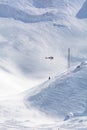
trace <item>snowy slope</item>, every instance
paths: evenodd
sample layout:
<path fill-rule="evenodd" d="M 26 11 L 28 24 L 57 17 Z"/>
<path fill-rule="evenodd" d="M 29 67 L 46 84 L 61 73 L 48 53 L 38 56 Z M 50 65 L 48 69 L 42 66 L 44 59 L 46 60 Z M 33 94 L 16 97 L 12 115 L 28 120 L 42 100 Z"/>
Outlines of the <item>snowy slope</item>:
<path fill-rule="evenodd" d="M 52 36 L 53 34 L 55 38 L 56 37 L 52 31 L 51 33 L 51 29 L 52 29 L 56 32 L 55 28 L 49 26 L 49 24 L 39 24 L 39 28 L 37 24 L 33 24 L 27 25 L 19 22 L 15 22 L 12 20 L 6 20 L 8 21 L 6 25 L 5 20 L 1 20 L 0 25 L 1 23 L 0 33 L 3 38 L 6 39 L 6 42 L 2 41 L 0 45 L 1 45 L 0 50 L 1 48 L 0 54 L 1 52 L 1 59 L 4 58 L 3 60 L 10 61 L 14 63 L 20 70 L 23 74 L 35 77 L 40 75 L 40 77 L 45 75 L 46 76 L 47 74 L 47 78 L 54 70 L 56 73 L 56 67 L 59 66 L 58 69 L 59 72 L 61 67 L 63 69 L 67 67 L 65 65 L 64 67 L 64 62 L 66 62 L 64 57 L 62 57 L 62 54 L 59 50 L 57 53 L 57 49 L 56 46 L 52 40 Z M 46 60 L 45 57 L 51 55 L 55 57 L 53 61 Z M 48 27 L 50 31 L 50 35 L 48 29 Z M 8 24 L 9 23 L 10 21 L 10 24 Z M 55 54 L 54 52 L 55 49 Z M 59 63 L 60 60 L 60 65 Z M 5 25 L 7 26 L 4 26 Z M 56 42 L 56 39 L 55 40 Z M 38 64 L 35 64 L 36 63 Z"/>
<path fill-rule="evenodd" d="M 59 73 L 62 71 L 66 68 L 66 64 L 67 48 L 70 47 L 72 48 L 72 61 L 76 62 L 77 61 L 81 61 L 86 59 L 86 55 L 87 49 L 86 50 L 87 30 L 87 25 L 84 20 L 82 21 L 76 18 L 76 14 L 77 14 L 84 3 L 85 1 L 80 0 L 77 2 L 76 0 L 72 1 L 51 0 L 51 2 L 48 0 L 47 3 L 42 0 L 41 1 L 33 0 L 20 1 L 20 0 L 15 1 L 9 0 L 1 0 L 0 3 L 0 35 L 1 39 L 3 37 L 4 41 L 0 39 L 0 56 L 2 60 L 3 56 L 6 61 L 11 60 L 18 68 L 24 74 L 31 77 L 44 77 L 51 75 L 56 74 L 56 69 Z M 45 60 L 46 55 L 47 56 L 52 56 L 54 57 L 54 61 L 50 62 L 49 60 Z M 38 5 L 39 7 L 36 6 Z M 44 7 L 41 6 L 43 5 Z"/>
<path fill-rule="evenodd" d="M 30 90 L 26 92 L 26 91 L 21 94 L 19 94 L 15 96 L 10 97 L 4 100 L 0 100 L 0 125 L 0 129 L 5 130 L 3 129 L 10 130 L 8 129 L 19 130 L 34 130 L 32 129 L 41 130 L 56 130 L 60 129 L 65 130 L 86 130 L 87 128 L 87 118 L 86 113 L 84 116 L 84 112 L 86 109 L 86 102 L 87 98 L 86 93 L 86 87 L 87 77 L 85 73 L 84 73 L 87 69 L 87 64 L 83 64 L 85 65 L 81 65 L 81 68 L 73 68 L 70 72 L 62 74 L 60 77 L 58 76 L 51 80 L 46 82 L 42 85 L 35 89 L 36 88 Z M 73 115 L 65 121 L 64 120 L 72 111 Z M 67 81 L 69 85 L 67 87 Z M 39 105 L 41 105 L 39 110 Z M 32 99 L 32 103 L 31 105 L 31 101 Z M 49 102 L 46 101 L 50 100 L 49 101 Z"/>
<path fill-rule="evenodd" d="M 83 61 L 87 60 L 87 28 L 86 5 L 87 1 L 85 0 L 45 0 L 0 0 L 0 129 L 3 130 L 35 130 L 58 130 L 58 128 L 66 130 L 87 130 L 87 102 L 87 95 L 86 97 L 87 90 L 86 86 L 87 82 L 87 75 L 86 73 L 87 69 L 87 65 L 82 65 L 80 70 L 77 69 L 67 73 L 67 72 L 59 76 L 63 72 L 67 69 L 67 50 L 70 46 L 71 50 L 71 64 L 72 66 Z M 30 90 L 30 88 L 34 87 L 43 81 L 48 79 L 49 76 L 51 76 L 52 80 L 46 82 L 37 87 Z M 73 115 L 73 118 L 69 119 L 68 121 L 64 121 L 68 115 Z M 46 60 L 45 57 L 53 56 L 55 60 Z M 23 91 L 29 89 L 27 93 Z M 55 75 L 59 75 L 57 77 L 53 78 Z M 25 93 L 18 94 L 22 92 Z M 15 94 L 19 95 L 13 96 Z"/>
<path fill-rule="evenodd" d="M 87 18 L 87 0 L 86 0 L 82 7 L 79 11 L 77 15 L 77 19 L 78 18 L 82 19 Z"/>
<path fill-rule="evenodd" d="M 14 74 L 12 73 L 10 73 L 12 72 L 7 70 L 9 69 L 6 69 L 6 67 L 2 66 L 0 66 L 0 99 L 7 99 L 5 98 L 10 97 L 12 96 L 23 92 L 28 89 L 32 88 L 41 83 L 43 80 L 34 80 L 28 79 L 26 78 L 17 71 L 17 67 L 16 69 L 15 67 L 12 63 L 11 65 L 10 62 L 8 67 L 8 62 L 6 63 L 5 61 L 5 66 L 7 65 L 7 68 L 8 68 L 12 66 L 13 65 L 14 67 L 14 72 L 15 70 Z"/>
<path fill-rule="evenodd" d="M 47 1 L 41 0 L 21 0 L 23 1 L 19 0 L 14 0 L 16 1 L 12 0 L 0 0 L 1 5 L 2 4 L 9 5 L 17 9 L 19 9 L 23 11 L 28 13 L 37 14 L 45 11 L 54 9 L 54 11 L 60 12 L 61 14 L 61 12 L 66 14 L 66 11 L 68 16 L 70 12 L 71 15 L 75 15 L 81 7 L 85 1 L 86 0 L 77 0 L 79 1 L 73 0 L 75 1 L 69 0 L 61 0 L 63 1 L 59 0 L 54 0 L 56 1 L 52 0 L 45 0 Z"/>
<path fill-rule="evenodd" d="M 79 115 L 84 115 L 85 110 L 86 112 L 87 110 L 87 77 L 87 73 L 85 73 L 87 70 L 87 64 L 82 65 L 82 63 L 80 68 L 78 68 L 78 67 L 72 71 L 64 74 L 65 75 L 60 76 L 60 79 L 59 77 L 55 77 L 55 78 L 51 80 L 53 81 L 49 81 L 38 87 L 40 88 L 36 89 L 36 93 L 35 91 L 33 91 L 31 96 L 27 97 L 27 106 L 29 101 L 30 103 L 31 101 L 31 105 L 36 108 L 50 116 L 54 117 L 58 117 L 64 119 L 69 113 L 73 113 L 74 116 Z M 85 113 L 86 116 L 87 114 L 87 113 Z"/>
<path fill-rule="evenodd" d="M 9 1 L 5 6 L 3 1 L 0 5 L 2 10 L 0 12 L 1 16 L 0 21 L 1 28 L 0 26 L 0 35 L 1 39 L 3 37 L 4 41 L 0 39 L 0 47 L 1 51 L 0 52 L 1 60 L 4 56 L 4 59 L 8 61 L 8 59 L 16 65 L 22 72 L 24 74 L 34 77 L 39 77 L 39 75 L 43 77 L 50 76 L 48 75 L 53 75 L 53 73 L 59 72 L 63 71 L 66 67 L 67 66 L 66 64 L 67 48 L 70 47 L 72 48 L 72 61 L 76 62 L 77 61 L 81 61 L 86 59 L 86 54 L 87 50 L 86 48 L 86 44 L 87 36 L 86 38 L 87 30 L 87 25 L 84 21 L 80 21 L 73 16 L 73 17 L 70 16 L 66 14 L 67 17 L 63 17 L 64 15 L 60 13 L 58 14 L 62 17 L 58 17 L 57 21 L 53 18 L 56 17 L 53 13 L 54 12 L 48 13 L 45 8 L 45 12 L 47 14 L 31 15 L 29 14 L 20 9 L 16 8 L 11 5 L 9 5 Z M 52 62 L 48 60 L 44 60 L 46 56 L 54 56 L 54 60 Z M 27 19 L 29 23 L 29 24 L 24 23 L 25 20 L 25 23 Z M 53 20 L 50 23 L 49 20 Z M 60 8 L 62 7 L 59 4 Z M 34 63 L 38 62 L 37 63 L 37 64 Z M 16 5 L 15 3 L 14 6 Z M 60 11 L 61 12 L 62 8 Z M 33 22 L 35 23 L 30 23 Z"/>

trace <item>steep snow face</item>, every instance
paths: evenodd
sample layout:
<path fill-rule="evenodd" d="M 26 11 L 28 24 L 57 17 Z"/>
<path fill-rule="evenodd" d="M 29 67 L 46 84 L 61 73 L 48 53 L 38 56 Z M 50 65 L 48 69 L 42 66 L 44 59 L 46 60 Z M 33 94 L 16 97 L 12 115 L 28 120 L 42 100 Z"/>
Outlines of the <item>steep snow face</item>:
<path fill-rule="evenodd" d="M 73 116 L 80 115 L 84 115 L 84 112 L 87 111 L 87 77 L 87 73 L 84 72 L 87 72 L 87 64 L 82 65 L 78 66 L 75 69 L 68 73 L 62 74 L 62 76 L 58 77 L 56 77 L 50 81 L 49 81 L 41 86 L 41 90 L 39 85 L 39 89 L 37 89 L 35 93 L 35 91 L 33 91 L 32 95 L 27 98 L 26 103 L 28 105 L 30 101 L 31 103 L 31 105 L 36 108 L 43 112 L 44 112 L 49 115 L 53 117 L 58 117 L 64 119 L 69 113 L 73 113 Z"/>
<path fill-rule="evenodd" d="M 82 7 L 79 11 L 77 15 L 77 18 L 82 19 L 87 18 L 87 0 L 86 0 Z"/>
<path fill-rule="evenodd" d="M 77 12 L 84 2 L 86 0 L 81 1 L 83 0 L 77 0 L 79 1 L 73 0 L 74 1 L 70 0 L 45 0 L 47 1 L 41 0 L 33 0 L 33 5 L 38 8 L 56 8 L 58 12 L 57 13 L 58 16 L 60 12 L 60 14 L 63 13 L 69 15 L 75 15 L 76 12 L 77 14 Z"/>
<path fill-rule="evenodd" d="M 51 17 L 51 15 L 50 18 L 54 19 L 56 17 L 52 17 L 54 16 L 58 17 L 57 18 L 57 19 L 61 18 L 65 19 L 68 16 L 75 16 L 76 14 L 79 10 L 83 4 L 85 0 L 81 1 L 83 0 L 77 0 L 79 1 L 73 0 L 75 1 L 69 0 L 71 1 L 67 0 L 45 0 L 47 1 L 41 0 L 24 0 L 26 1 L 22 0 L 24 1 L 17 0 L 19 1 L 7 0 L 1 0 L 0 3 L 1 4 L 0 11 L 1 13 L 3 10 L 4 14 L 4 15 L 0 13 L 0 16 L 6 17 L 5 14 L 7 14 L 8 16 L 8 18 L 10 14 L 11 15 L 14 16 L 14 14 L 17 20 L 20 17 L 21 17 L 21 19 L 23 18 L 25 14 L 25 19 L 33 19 L 31 18 L 34 17 L 28 14 L 31 14 L 36 15 L 45 14 L 47 11 L 49 15 L 50 12 L 54 15 Z M 41 16 L 36 17 L 38 18 Z M 19 10 L 21 11 L 16 11 Z M 26 21 L 29 22 L 28 20 Z M 21 16 L 19 16 L 20 14 Z M 6 12 L 7 10 L 7 13 Z"/>
<path fill-rule="evenodd" d="M 13 18 L 13 19 L 21 21 L 27 23 L 33 23 L 40 22 L 53 21 L 53 19 L 56 19 L 54 15 L 51 13 L 47 13 L 49 14 L 45 13 L 44 15 L 30 15 L 27 13 L 19 9 L 17 9 L 8 5 L 2 4 L 0 4 L 0 17 L 7 18 Z"/>

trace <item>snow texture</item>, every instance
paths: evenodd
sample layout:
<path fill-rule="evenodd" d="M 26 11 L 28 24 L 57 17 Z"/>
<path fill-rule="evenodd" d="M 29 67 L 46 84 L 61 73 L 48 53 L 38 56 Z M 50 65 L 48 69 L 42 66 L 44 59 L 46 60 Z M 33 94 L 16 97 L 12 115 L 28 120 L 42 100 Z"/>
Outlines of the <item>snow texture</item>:
<path fill-rule="evenodd" d="M 87 81 L 87 63 L 82 61 L 87 61 L 87 16 L 86 12 L 87 8 L 87 0 L 38 0 L 0 0 L 0 130 L 59 130 L 87 130 Z M 68 48 L 71 48 L 71 68 L 67 72 L 67 52 Z M 52 60 L 44 58 L 46 57 L 51 57 L 51 56 L 55 58 Z M 51 79 L 47 80 L 50 75 Z"/>
<path fill-rule="evenodd" d="M 50 81 L 49 81 L 40 87 L 40 85 L 38 89 L 42 87 L 42 89 L 38 92 L 35 95 L 35 91 L 33 92 L 33 96 L 29 96 L 29 98 L 27 98 L 27 105 L 29 100 L 30 101 L 32 106 L 33 106 L 41 111 L 46 113 L 47 114 L 52 116 L 56 116 L 64 119 L 70 112 L 75 115 L 83 115 L 87 108 L 87 103 L 86 105 L 87 97 L 86 95 L 87 91 L 87 74 L 85 73 L 87 70 L 87 65 L 83 65 L 78 67 L 76 67 L 76 69 L 71 72 L 70 72 L 67 74 L 63 75 L 59 78 L 54 78 L 54 80 Z M 48 83 L 49 82 L 49 85 Z"/>

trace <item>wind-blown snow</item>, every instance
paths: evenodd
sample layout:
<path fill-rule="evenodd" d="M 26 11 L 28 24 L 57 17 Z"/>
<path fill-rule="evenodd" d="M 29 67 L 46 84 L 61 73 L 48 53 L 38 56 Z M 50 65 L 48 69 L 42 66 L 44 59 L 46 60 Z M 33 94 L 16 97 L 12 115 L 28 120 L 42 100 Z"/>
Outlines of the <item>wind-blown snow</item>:
<path fill-rule="evenodd" d="M 1 24 L 0 31 L 0 36 L 7 40 L 3 42 L 2 41 L 0 42 L 1 48 L 0 54 L 1 58 L 5 57 L 5 60 L 10 60 L 21 70 L 23 74 L 34 77 L 44 77 L 55 74 L 56 74 L 57 71 L 59 73 L 65 69 L 67 65 L 66 61 L 67 53 L 67 48 L 70 47 L 72 48 L 72 61 L 76 62 L 81 61 L 79 62 L 86 60 L 86 54 L 87 50 L 86 48 L 86 44 L 87 36 L 86 38 L 87 31 L 86 29 L 87 25 L 84 21 L 80 21 L 77 19 L 75 17 L 82 5 L 83 5 L 84 1 L 79 0 L 77 5 L 77 1 L 71 2 L 73 1 L 65 1 L 61 2 L 60 0 L 58 1 L 53 1 L 47 3 L 48 8 L 44 7 L 43 9 L 38 7 L 36 8 L 34 4 L 40 2 L 44 5 L 47 5 L 42 1 L 24 1 L 20 2 L 20 0 L 16 1 L 4 0 L 5 1 L 0 1 L 0 26 Z M 52 62 L 48 60 L 49 61 L 45 60 L 46 55 L 47 56 L 52 56 L 55 58 Z M 31 14 L 29 10 L 32 6 L 33 11 Z M 53 8 L 49 8 L 49 4 L 54 7 Z M 25 4 L 25 9 L 24 7 Z M 26 10 L 27 7 L 27 12 Z M 71 15 L 70 13 L 71 10 Z M 74 12 L 75 14 L 72 13 Z"/>
<path fill-rule="evenodd" d="M 41 130 L 58 130 L 58 128 L 66 130 L 86 130 L 87 128 L 86 122 L 87 122 L 87 109 L 86 83 L 87 85 L 86 79 L 87 75 L 86 74 L 87 68 L 84 64 L 79 71 L 74 70 L 74 71 L 67 74 L 62 75 L 62 77 L 58 77 L 52 78 L 56 75 L 59 75 L 67 69 L 67 49 L 71 47 L 71 66 L 75 65 L 84 61 L 87 60 L 87 28 L 86 5 L 87 1 L 85 0 L 45 0 L 0 0 L 0 129 L 3 130 L 5 129 L 8 130 L 10 129 L 15 130 L 19 129 L 24 130 L 30 129 Z M 37 87 L 34 91 L 30 91 L 30 88 L 34 87 L 39 84 L 45 80 L 47 80 L 50 75 L 52 81 L 47 81 L 43 84 Z M 45 59 L 45 57 L 53 56 L 54 58 L 53 60 L 49 60 Z M 74 117 L 66 121 L 62 121 L 67 119 L 71 114 Z M 28 89 L 29 93 L 23 91 Z M 18 93 L 24 92 L 22 95 Z M 19 94 L 15 96 L 11 96 L 11 95 Z M 28 100 L 23 100 L 26 99 L 26 94 Z M 9 98 L 6 97 L 9 96 Z"/>
<path fill-rule="evenodd" d="M 64 119 L 66 116 L 67 115 L 71 112 L 76 115 L 83 115 L 86 110 L 87 106 L 86 102 L 87 100 L 87 95 L 86 97 L 87 89 L 87 74 L 85 73 L 87 70 L 87 65 L 80 66 L 82 67 L 80 68 L 76 68 L 74 71 L 67 74 L 63 75 L 59 78 L 54 78 L 54 80 L 48 82 L 40 86 L 43 88 L 38 92 L 35 95 L 35 91 L 33 92 L 33 96 L 27 98 L 27 105 L 29 100 L 30 101 L 32 106 L 47 114 L 52 116 L 56 116 Z M 40 87 L 39 85 L 39 87 L 38 90 Z"/>
<path fill-rule="evenodd" d="M 86 130 L 87 128 L 87 119 L 86 114 L 83 116 L 86 109 L 86 102 L 87 98 L 86 93 L 86 79 L 87 77 L 85 73 L 84 73 L 87 69 L 87 64 L 81 64 L 81 68 L 78 68 L 78 67 L 71 70 L 72 71 L 64 74 L 62 74 L 59 78 L 59 76 L 45 83 L 37 88 L 32 90 L 28 92 L 23 93 L 10 98 L 10 97 L 4 100 L 0 100 L 0 105 L 1 103 L 0 110 L 0 119 L 1 117 L 0 123 L 0 127 L 2 130 L 5 129 L 9 130 L 10 129 L 17 130 L 21 129 L 22 130 L 34 130 L 32 129 L 41 130 L 58 130 L 58 128 L 60 129 L 67 130 L 72 129 L 70 130 L 76 129 L 74 130 L 82 129 Z M 71 112 L 72 114 L 72 116 L 68 120 L 64 121 L 66 118 Z M 33 106 L 35 103 L 35 108 L 31 106 L 31 101 L 33 102 Z M 38 107 L 39 105 L 41 105 L 39 110 Z M 42 110 L 43 109 L 42 113 L 40 110 Z M 67 84 L 68 82 L 68 86 L 66 86 Z M 50 100 L 49 101 L 49 102 L 46 101 Z M 57 115 L 54 114 L 56 113 Z M 27 98 L 26 96 L 27 94 Z M 24 99 L 25 97 L 25 101 Z M 52 115 L 53 113 L 53 117 Z M 56 115 L 56 119 L 55 117 Z"/>

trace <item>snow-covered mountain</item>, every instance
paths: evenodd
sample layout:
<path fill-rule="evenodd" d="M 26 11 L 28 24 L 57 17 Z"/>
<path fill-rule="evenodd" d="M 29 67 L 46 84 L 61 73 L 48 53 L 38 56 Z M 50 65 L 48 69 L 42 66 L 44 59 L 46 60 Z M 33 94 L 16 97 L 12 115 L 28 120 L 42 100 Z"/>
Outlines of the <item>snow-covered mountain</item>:
<path fill-rule="evenodd" d="M 86 27 L 87 25 L 85 21 L 81 21 L 76 17 L 78 14 L 79 10 L 82 6 L 84 3 L 84 1 L 80 0 L 77 2 L 76 0 L 72 2 L 72 1 L 53 1 L 49 2 L 48 0 L 46 4 L 44 1 L 24 1 L 16 0 L 18 1 L 3 0 L 5 1 L 0 1 L 0 26 L 1 24 L 0 31 L 0 46 L 1 50 L 0 52 L 1 60 L 3 56 L 6 61 L 10 60 L 14 63 L 22 73 L 33 77 L 39 77 L 39 75 L 43 77 L 45 77 L 54 73 L 58 72 L 58 73 L 65 69 L 66 68 L 66 64 L 67 48 L 70 47 L 72 48 L 72 57 L 73 61 L 81 61 L 86 59 L 86 42 L 87 38 L 86 36 L 87 32 Z M 50 62 L 46 60 L 45 59 L 46 56 L 54 56 L 54 61 Z M 42 7 L 41 5 L 46 5 L 46 7 Z M 39 7 L 35 6 L 36 4 L 37 3 Z"/>
<path fill-rule="evenodd" d="M 87 85 L 86 87 L 87 81 L 87 74 L 85 73 L 87 69 L 87 63 L 83 63 L 78 66 L 71 69 L 71 70 L 64 73 L 59 76 L 54 77 L 54 79 L 49 80 L 35 88 L 32 89 L 24 92 L 15 96 L 7 98 L 4 100 L 0 100 L 0 105 L 1 103 L 0 110 L 0 119 L 1 117 L 0 124 L 0 129 L 4 130 L 5 129 L 9 130 L 10 127 L 14 130 L 34 130 L 32 129 L 41 130 L 56 130 L 60 129 L 67 130 L 79 130 L 86 130 L 87 128 L 87 102 L 86 104 L 87 98 L 86 94 L 87 92 Z"/>
<path fill-rule="evenodd" d="M 74 130 L 86 130 L 87 128 L 86 124 L 87 120 L 87 97 L 86 95 L 87 87 L 86 77 L 87 65 L 85 64 L 81 65 L 81 68 L 77 71 L 78 68 L 72 70 L 70 69 L 67 73 L 67 52 L 68 48 L 71 48 L 71 67 L 80 63 L 87 60 L 87 4 L 87 0 L 38 0 L 0 0 L 0 97 L 2 97 L 0 103 L 0 118 L 1 116 L 0 125 L 1 130 L 5 129 L 8 130 L 12 128 L 12 130 L 25 130 L 34 129 L 33 126 L 35 126 L 35 129 L 40 130 L 44 129 L 47 130 L 58 130 L 58 126 L 65 130 L 71 129 Z M 29 90 L 33 87 L 48 79 L 49 75 L 51 78 L 51 80 L 44 83 L 37 87 L 33 88 L 33 90 Z M 67 118 L 68 114 L 74 117 L 64 122 L 63 120 Z M 51 60 L 45 58 L 51 56 L 55 59 Z M 23 90 L 29 89 L 27 93 Z M 21 95 L 17 93 L 25 92 Z M 60 73 L 66 72 L 66 73 L 62 74 Z M 11 96 L 17 94 L 17 96 Z M 53 77 L 56 75 L 55 79 Z M 9 98 L 6 97 L 9 96 Z M 73 124 L 73 126 L 70 125 Z"/>
<path fill-rule="evenodd" d="M 87 98 L 87 94 L 86 96 L 87 90 L 87 74 L 85 73 L 87 69 L 87 64 L 85 63 L 76 67 L 75 69 L 68 72 L 66 72 L 59 77 L 60 76 L 57 76 L 53 79 L 52 80 L 45 83 L 37 88 L 33 91 L 31 96 L 30 97 L 30 93 L 27 98 L 27 103 L 25 104 L 28 104 L 28 101 L 31 102 L 31 105 L 36 108 L 43 112 L 44 112 L 49 115 L 53 117 L 59 117 L 60 119 L 62 118 L 64 119 L 69 113 L 73 113 L 73 116 L 80 116 L 84 115 L 84 113 L 87 115 L 87 113 L 84 112 L 86 111 L 87 111 L 87 102 L 86 104 Z"/>

